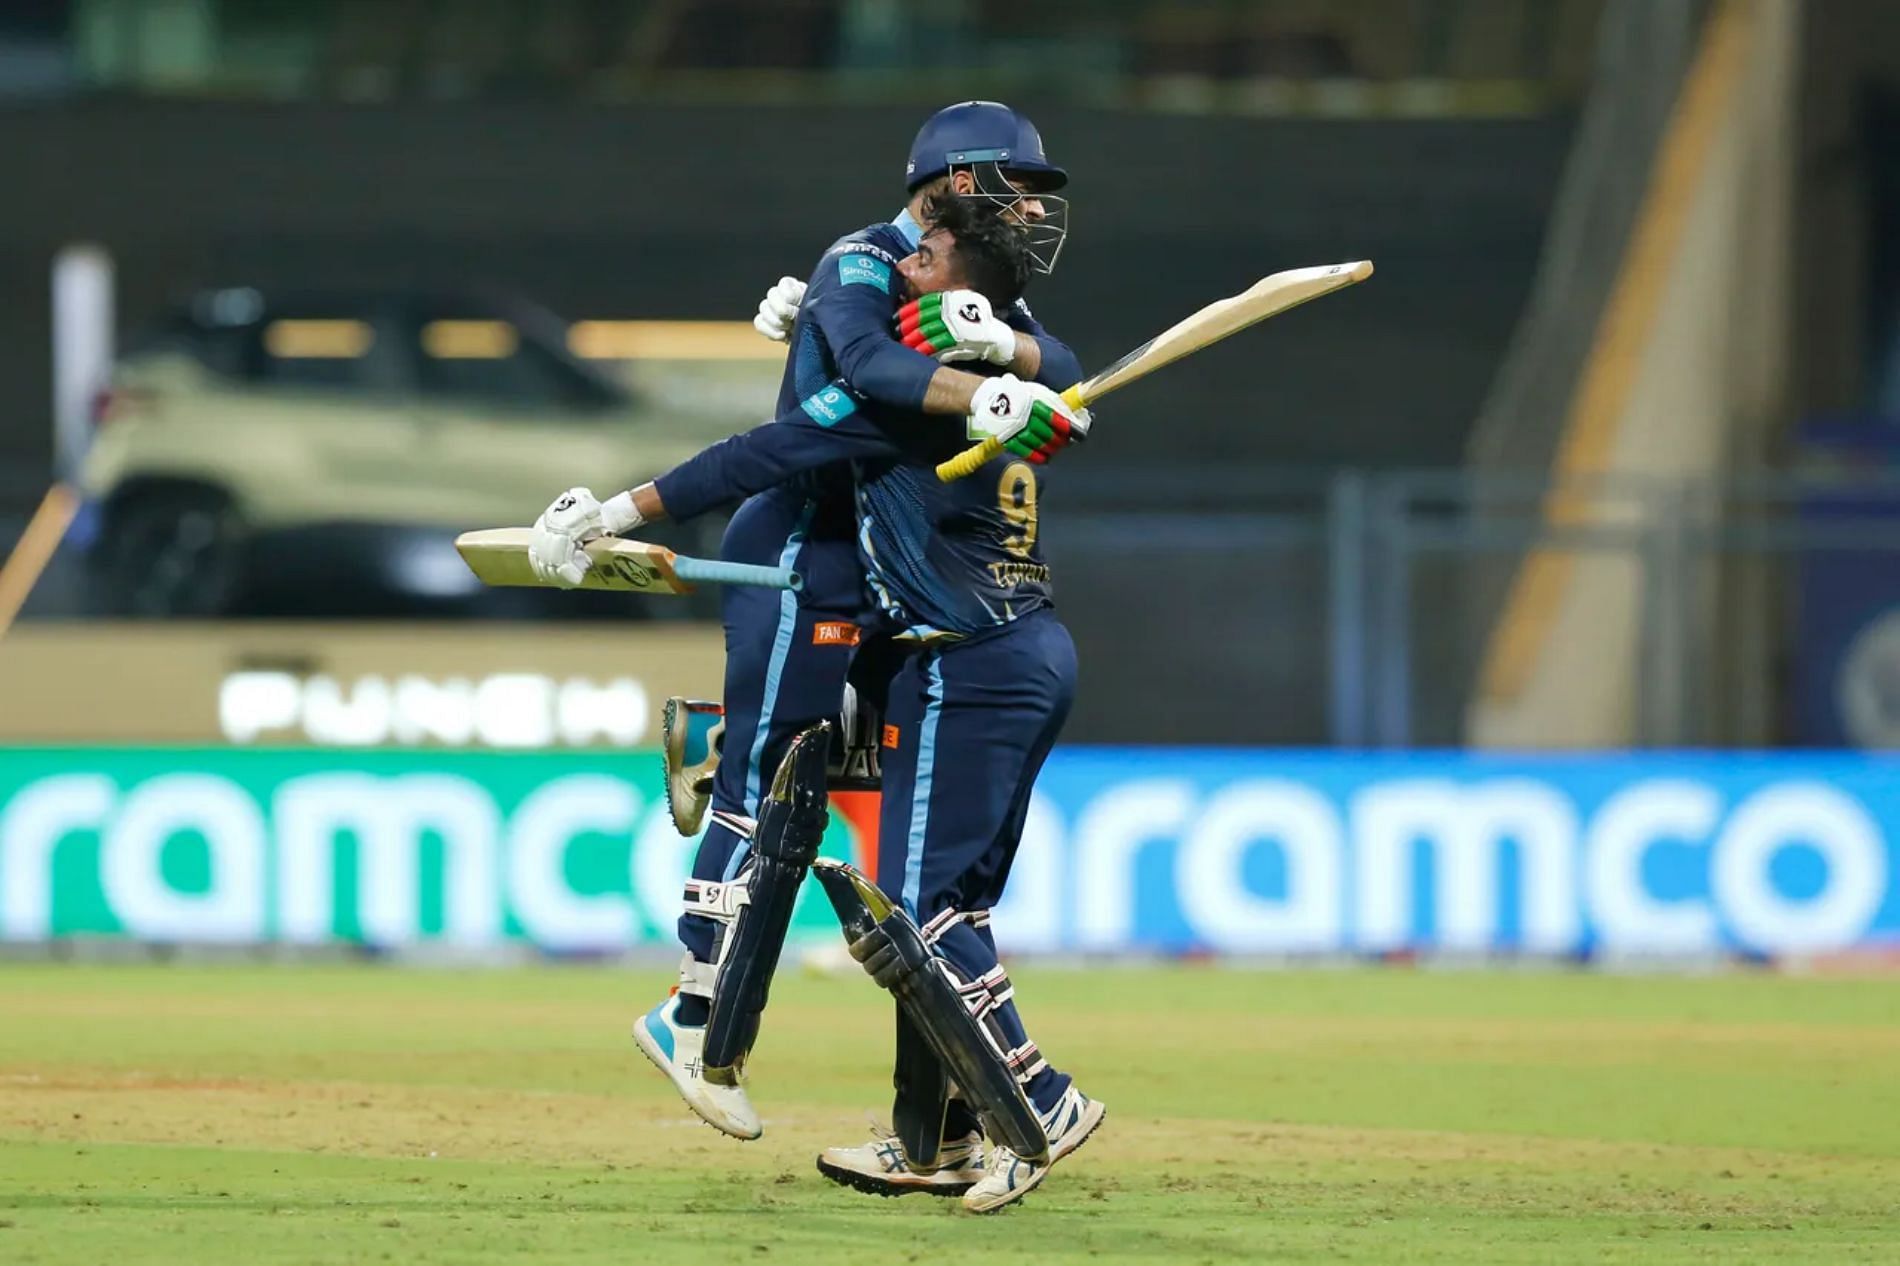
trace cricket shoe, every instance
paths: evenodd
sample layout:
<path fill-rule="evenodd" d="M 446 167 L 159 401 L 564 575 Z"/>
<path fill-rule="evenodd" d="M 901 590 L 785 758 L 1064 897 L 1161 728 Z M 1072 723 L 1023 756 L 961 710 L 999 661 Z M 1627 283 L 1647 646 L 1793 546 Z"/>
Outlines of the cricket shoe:
<path fill-rule="evenodd" d="M 981 1134 L 973 1132 L 963 1139 L 943 1142 L 939 1156 L 939 1168 L 931 1175 L 912 1171 L 899 1137 L 874 1124 L 871 1143 L 854 1147 L 829 1147 L 816 1158 L 819 1172 L 834 1182 L 870 1194 L 891 1197 L 920 1192 L 947 1197 L 963 1195 L 985 1174 Z"/>
<path fill-rule="evenodd" d="M 718 703 L 671 697 L 665 701 L 662 716 L 662 742 L 665 772 L 665 791 L 668 807 L 681 836 L 697 835 L 705 816 L 726 733 L 723 707 Z"/>
<path fill-rule="evenodd" d="M 1106 1109 L 1100 1101 L 1091 1100 L 1072 1084 L 1053 1108 L 1041 1118 L 1049 1144 L 1049 1159 L 1041 1165 L 1022 1158 L 1001 1144 L 991 1151 L 983 1177 L 962 1196 L 962 1207 L 973 1213 L 991 1213 L 999 1211 L 1037 1187 L 1055 1164 L 1083 1144 L 1103 1121 Z"/>
<path fill-rule="evenodd" d="M 687 1106 L 709 1125 L 737 1139 L 752 1140 L 762 1136 L 762 1124 L 742 1085 L 729 1087 L 708 1083 L 702 1076 L 705 1027 L 684 1026 L 677 1022 L 678 996 L 673 994 L 639 1019 L 634 1026 L 633 1037 L 641 1052 L 670 1079 Z"/>

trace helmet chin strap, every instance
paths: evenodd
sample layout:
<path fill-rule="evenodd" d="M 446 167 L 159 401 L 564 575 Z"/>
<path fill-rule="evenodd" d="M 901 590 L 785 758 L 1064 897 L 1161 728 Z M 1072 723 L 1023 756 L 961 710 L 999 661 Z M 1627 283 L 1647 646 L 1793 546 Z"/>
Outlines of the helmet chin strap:
<path fill-rule="evenodd" d="M 1069 199 L 1053 194 L 1020 189 L 1006 177 L 1000 165 L 994 162 L 983 162 L 951 170 L 970 172 L 974 192 L 958 196 L 977 199 L 992 204 L 1022 225 L 1034 271 L 1042 275 L 1051 274 L 1068 232 Z M 1026 198 L 1032 198 L 1043 203 L 1043 218 L 1033 220 L 1012 214 L 1009 210 Z"/>

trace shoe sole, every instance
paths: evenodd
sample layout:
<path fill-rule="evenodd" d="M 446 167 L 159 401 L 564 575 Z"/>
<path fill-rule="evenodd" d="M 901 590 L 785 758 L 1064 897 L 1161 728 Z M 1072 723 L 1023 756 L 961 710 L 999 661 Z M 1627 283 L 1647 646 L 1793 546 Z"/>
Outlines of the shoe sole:
<path fill-rule="evenodd" d="M 702 1122 L 727 1137 L 742 1141 L 753 1141 L 762 1136 L 762 1129 L 756 1133 L 747 1134 L 732 1130 L 707 1115 L 682 1088 L 671 1064 L 659 1050 L 646 1030 L 643 1020 L 636 1022 L 632 1036 L 637 1048 L 667 1079 L 689 1109 Z"/>
<path fill-rule="evenodd" d="M 835 1183 L 864 1193 L 887 1198 L 894 1198 L 915 1193 L 920 1193 L 943 1197 L 960 1197 L 976 1183 L 901 1183 L 885 1178 L 830 1164 L 821 1157 L 816 1161 L 818 1172 Z"/>
<path fill-rule="evenodd" d="M 994 1203 L 978 1208 L 965 1203 L 963 1207 L 967 1212 L 977 1215 L 988 1215 L 1000 1212 L 1030 1193 L 1050 1174 L 1057 1163 L 1075 1152 L 1090 1139 L 1106 1118 L 1107 1108 L 1099 1101 L 1092 1101 L 1090 1107 L 1094 1110 L 1092 1121 L 1088 1112 L 1084 1114 L 1080 1136 L 1058 1153 L 1053 1153 L 1047 1165 L 1042 1167 L 1020 1187 L 1006 1194 Z"/>
<path fill-rule="evenodd" d="M 676 802 L 674 786 L 674 770 L 683 765 L 684 733 L 679 715 L 682 699 L 669 697 L 663 706 L 662 733 L 664 776 L 662 780 L 667 807 L 678 831 L 685 837 L 696 833 L 697 822 L 692 830 L 688 829 L 686 809 L 690 806 Z M 703 811 L 699 818 L 703 822 Z"/>

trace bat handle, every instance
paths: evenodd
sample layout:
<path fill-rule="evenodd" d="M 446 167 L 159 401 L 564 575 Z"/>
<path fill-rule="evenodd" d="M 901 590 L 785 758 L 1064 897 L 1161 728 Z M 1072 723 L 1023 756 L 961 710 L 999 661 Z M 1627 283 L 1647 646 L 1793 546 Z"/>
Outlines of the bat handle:
<path fill-rule="evenodd" d="M 940 482 L 948 483 L 966 477 L 1000 454 L 1004 448 L 1003 441 L 991 438 L 938 465 L 935 470 Z M 1085 406 L 1084 383 L 1078 383 L 1060 393 L 1064 403 L 1072 409 L 1079 409 Z"/>
<path fill-rule="evenodd" d="M 783 590 L 801 590 L 803 582 L 802 575 L 790 568 L 758 565 L 676 556 L 672 565 L 674 574 L 681 580 L 693 583 L 718 583 L 755 586 Z"/>
<path fill-rule="evenodd" d="M 940 482 L 948 483 L 972 474 L 1003 451 L 1004 443 L 1001 439 L 990 438 L 958 455 L 939 464 L 935 469 Z"/>

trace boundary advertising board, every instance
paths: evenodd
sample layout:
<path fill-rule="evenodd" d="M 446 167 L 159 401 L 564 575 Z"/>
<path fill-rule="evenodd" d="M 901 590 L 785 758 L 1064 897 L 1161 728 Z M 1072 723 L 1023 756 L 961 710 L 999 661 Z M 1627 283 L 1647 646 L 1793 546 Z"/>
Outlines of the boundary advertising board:
<path fill-rule="evenodd" d="M 1042 778 L 996 929 L 1004 947 L 1020 952 L 1376 953 L 1395 950 L 1666 955 L 1813 953 L 1900 944 L 1900 762 L 1845 756 L 1718 754 L 1549 757 L 1080 748 L 1057 751 Z M 215 943 L 359 944 L 606 952 L 668 945 L 692 843 L 674 833 L 659 791 L 659 758 L 650 752 L 523 753 L 193 749 L 0 749 L 0 941 L 92 936 Z M 823 902 L 807 891 L 794 930 L 804 938 L 837 935 Z M 840 818 L 827 838 L 827 854 L 851 856 L 857 829 Z"/>

